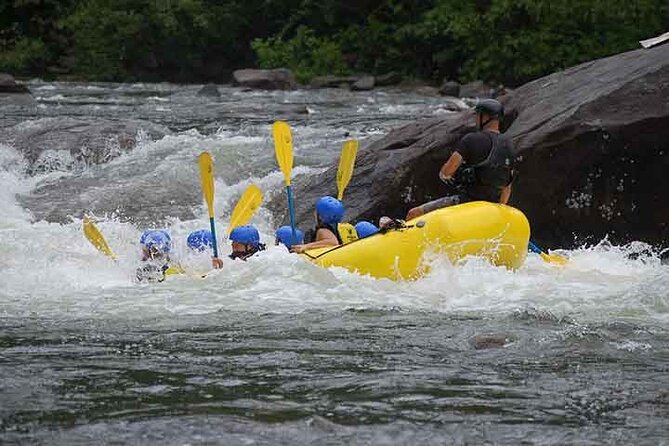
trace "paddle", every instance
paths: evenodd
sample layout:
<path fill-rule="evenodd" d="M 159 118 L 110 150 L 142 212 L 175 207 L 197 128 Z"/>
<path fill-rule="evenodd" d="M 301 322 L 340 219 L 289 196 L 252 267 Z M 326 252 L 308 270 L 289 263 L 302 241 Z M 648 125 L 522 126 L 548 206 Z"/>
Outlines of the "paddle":
<path fill-rule="evenodd" d="M 343 144 L 336 179 L 338 191 L 338 199 L 342 201 L 345 189 L 351 180 L 356 158 L 358 147 L 358 140 L 348 140 Z"/>
<path fill-rule="evenodd" d="M 528 241 L 528 249 L 533 252 L 539 254 L 545 262 L 560 266 L 564 266 L 568 263 L 568 259 L 563 256 L 556 254 L 548 254 L 542 249 L 536 245 L 532 241 Z"/>
<path fill-rule="evenodd" d="M 213 257 L 218 259 L 218 252 L 215 228 L 214 201 L 214 167 L 213 160 L 210 153 L 204 152 L 198 156 L 198 161 L 200 172 L 203 195 L 207 204 L 213 247 Z"/>
<path fill-rule="evenodd" d="M 245 225 L 249 222 L 260 205 L 262 201 L 262 193 L 259 187 L 254 184 L 250 184 L 240 198 L 232 213 L 229 226 L 226 232 L 228 237 L 234 228 Z"/>
<path fill-rule="evenodd" d="M 107 256 L 116 261 L 116 257 L 110 248 L 107 242 L 102 234 L 88 216 L 85 216 L 83 222 L 83 231 L 85 236 L 92 245 L 102 253 Z"/>
<path fill-rule="evenodd" d="M 288 201 L 289 216 L 293 242 L 297 240 L 295 225 L 295 213 L 293 203 L 291 184 L 291 176 L 293 164 L 293 153 L 291 132 L 288 123 L 281 121 L 275 121 L 272 127 L 272 130 L 275 147 L 275 154 L 277 162 L 284 176 Z"/>

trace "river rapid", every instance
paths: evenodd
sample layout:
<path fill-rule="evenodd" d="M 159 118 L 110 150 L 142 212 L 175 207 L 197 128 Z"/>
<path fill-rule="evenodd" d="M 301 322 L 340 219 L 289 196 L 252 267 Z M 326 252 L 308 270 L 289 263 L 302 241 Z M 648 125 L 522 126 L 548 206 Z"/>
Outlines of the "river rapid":
<path fill-rule="evenodd" d="M 614 247 L 606 241 L 563 253 L 571 259 L 565 268 L 552 267 L 532 253 L 520 271 L 508 271 L 472 257 L 457 265 L 435 261 L 428 277 L 400 283 L 363 277 L 338 269 L 320 269 L 273 245 L 273 230 L 279 222 L 263 207 L 253 219 L 269 249 L 245 262 L 225 260 L 225 268 L 201 279 L 180 275 L 160 284 L 137 284 L 132 280 L 139 256 L 138 236 L 147 226 L 164 225 L 171 231 L 177 256 L 194 270 L 206 269 L 207 259 L 192 257 L 185 250 L 185 235 L 207 225 L 207 213 L 200 196 L 196 157 L 203 149 L 212 152 L 216 163 L 216 205 L 221 233 L 237 198 L 248 184 L 255 181 L 267 195 L 282 194 L 282 177 L 275 164 L 269 126 L 277 117 L 291 121 L 295 147 L 296 175 L 317 175 L 338 156 L 341 144 L 349 134 L 365 144 L 404 123 L 449 112 L 438 98 L 392 89 L 361 93 L 333 90 L 254 92 L 221 86 L 221 98 L 197 96 L 198 87 L 166 84 L 89 84 L 30 82 L 36 105 L 1 104 L 1 132 L 44 125 L 45 119 L 90 118 L 134 118 L 165 126 L 172 132 L 161 138 L 140 137 L 134 148 L 101 165 L 78 164 L 63 153 L 51 153 L 50 169 L 28 176 L 25 154 L 10 143 L 0 144 L 0 444 L 288 444 L 666 444 L 669 440 L 669 266 L 661 263 L 659 249 L 640 242 Z M 134 206 L 94 216 L 119 259 L 116 263 L 98 253 L 82 236 L 80 205 L 121 194 Z M 66 217 L 59 223 L 41 220 L 41 210 L 53 204 Z"/>

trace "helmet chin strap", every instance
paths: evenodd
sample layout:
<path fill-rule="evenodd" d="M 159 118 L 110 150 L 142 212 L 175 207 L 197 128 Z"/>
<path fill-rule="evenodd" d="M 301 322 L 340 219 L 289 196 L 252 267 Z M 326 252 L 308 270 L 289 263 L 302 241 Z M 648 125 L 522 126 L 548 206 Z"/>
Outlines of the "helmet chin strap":
<path fill-rule="evenodd" d="M 257 247 L 249 244 L 244 244 L 245 250 L 242 252 L 233 252 L 228 256 L 233 260 L 238 259 L 245 260 L 253 255 L 258 252 L 266 249 L 266 244 L 259 243 Z"/>
<path fill-rule="evenodd" d="M 484 123 L 481 119 L 480 124 L 478 127 L 479 132 L 480 131 L 484 130 L 487 125 L 495 119 L 494 117 L 489 117 Z M 480 114 L 477 116 L 481 116 L 484 114 Z"/>

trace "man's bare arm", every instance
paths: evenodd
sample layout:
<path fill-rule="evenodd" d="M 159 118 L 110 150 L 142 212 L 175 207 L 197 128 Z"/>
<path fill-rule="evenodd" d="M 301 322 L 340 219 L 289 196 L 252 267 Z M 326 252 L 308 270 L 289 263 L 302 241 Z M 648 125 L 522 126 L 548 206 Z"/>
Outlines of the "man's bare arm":
<path fill-rule="evenodd" d="M 461 164 L 463 159 L 459 152 L 453 152 L 445 164 L 440 168 L 439 176 L 442 181 L 449 181 L 455 173 Z"/>

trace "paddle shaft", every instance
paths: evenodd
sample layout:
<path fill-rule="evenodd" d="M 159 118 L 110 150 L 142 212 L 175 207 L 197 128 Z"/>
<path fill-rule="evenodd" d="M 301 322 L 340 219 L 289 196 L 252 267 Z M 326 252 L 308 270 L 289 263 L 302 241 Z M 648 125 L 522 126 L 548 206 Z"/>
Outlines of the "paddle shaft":
<path fill-rule="evenodd" d="M 215 219 L 214 217 L 210 217 L 210 227 L 212 236 L 213 252 L 213 256 L 218 259 L 218 252 L 216 235 L 215 226 Z"/>
<path fill-rule="evenodd" d="M 292 242 L 297 244 L 297 238 L 295 222 L 295 213 L 293 201 L 292 190 L 291 185 L 287 185 L 286 188 L 288 202 L 289 214 L 290 223 L 292 234 Z"/>
<path fill-rule="evenodd" d="M 533 243 L 532 241 L 528 241 L 528 247 L 530 250 L 531 251 L 538 254 L 542 254 L 544 251 Z"/>

